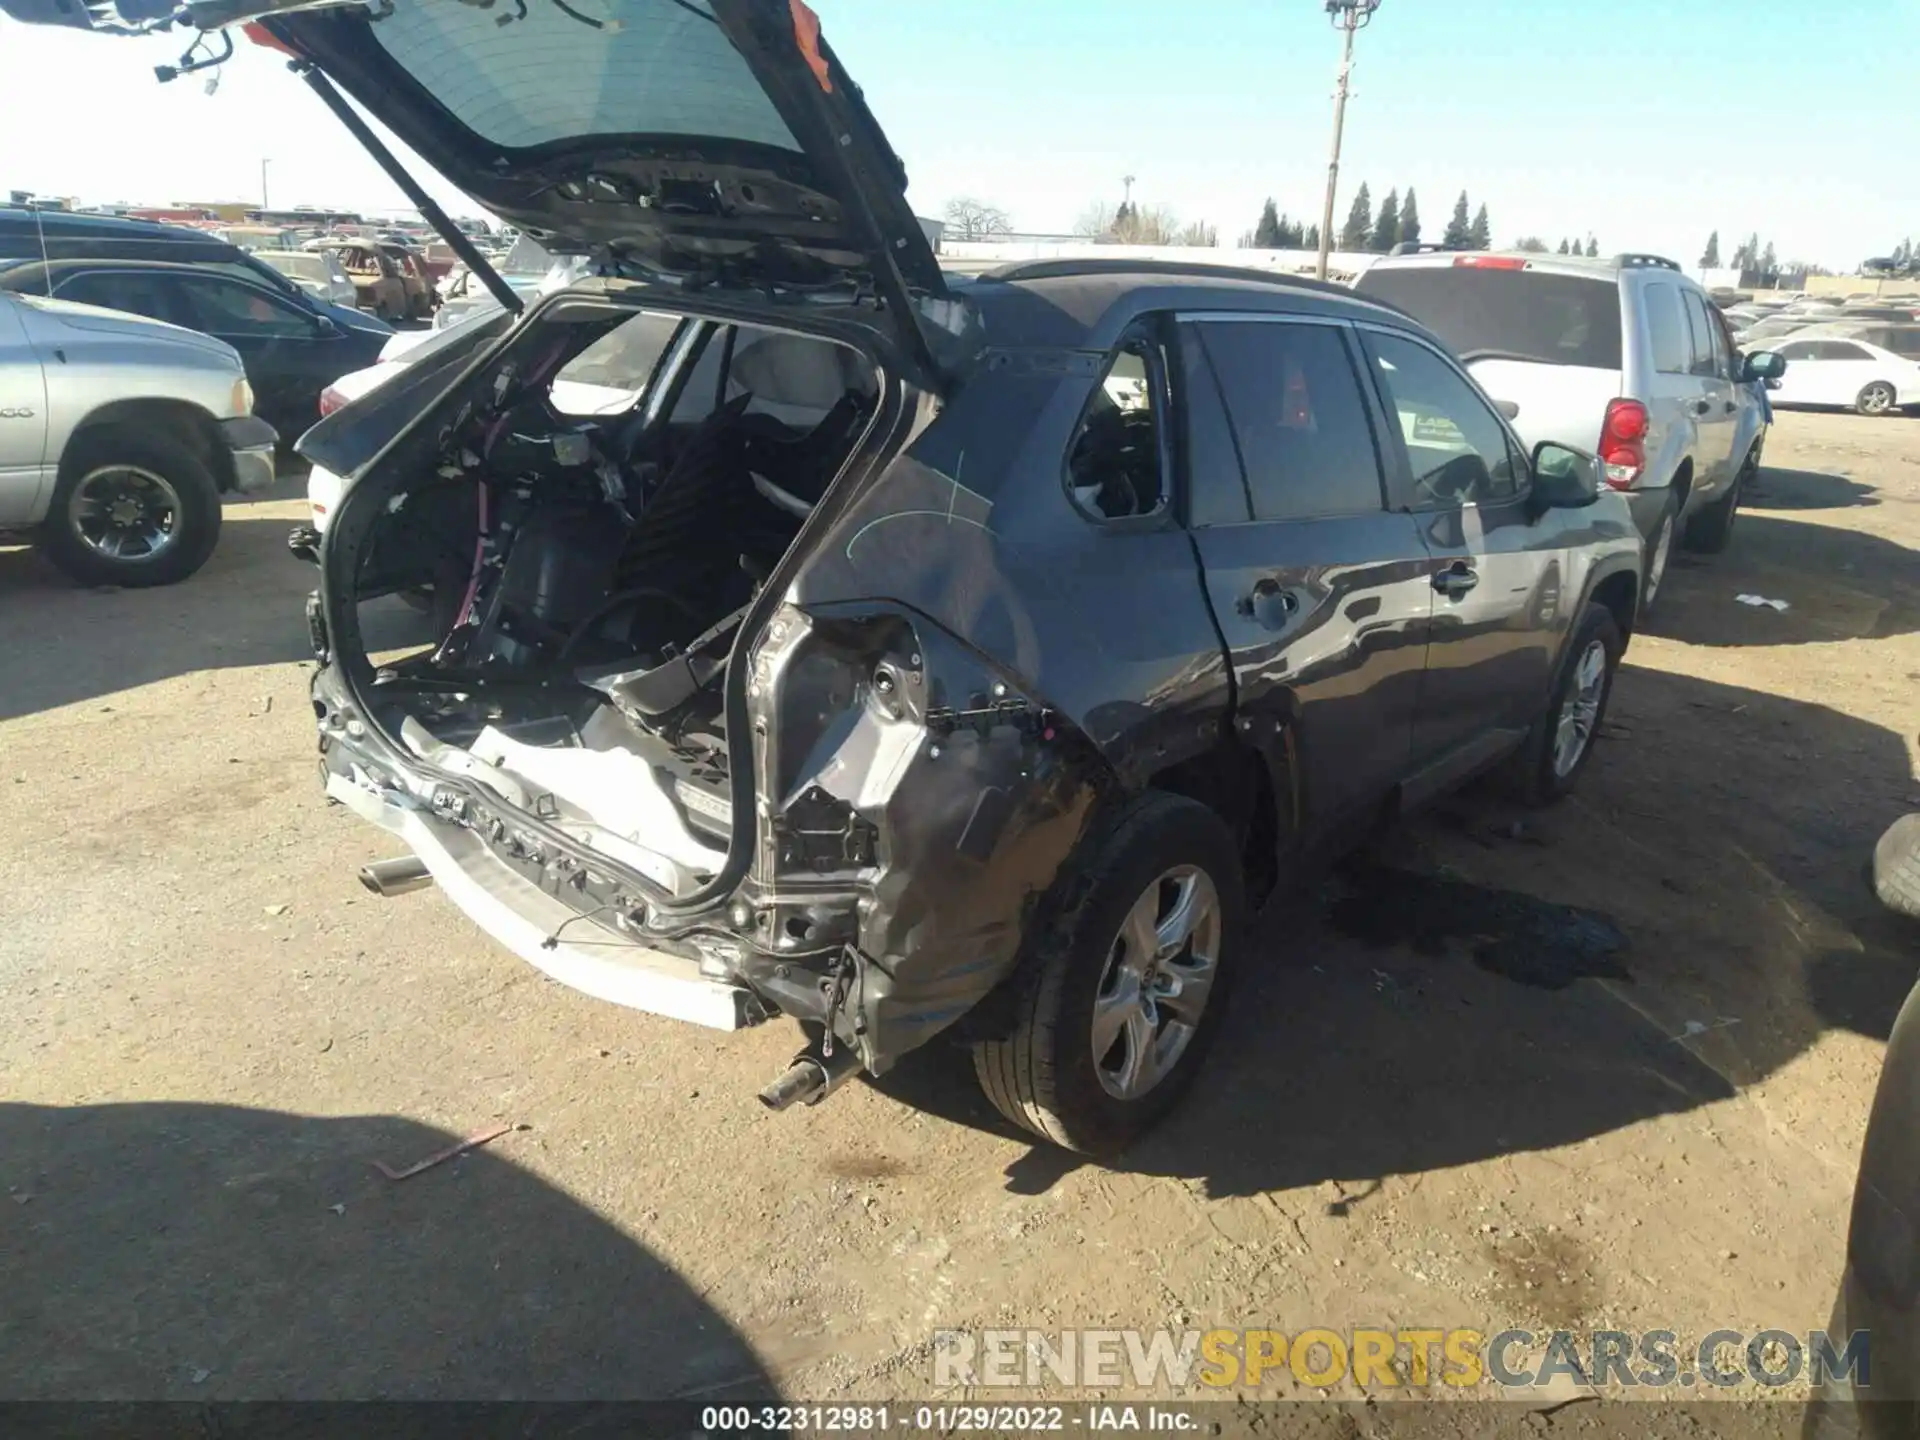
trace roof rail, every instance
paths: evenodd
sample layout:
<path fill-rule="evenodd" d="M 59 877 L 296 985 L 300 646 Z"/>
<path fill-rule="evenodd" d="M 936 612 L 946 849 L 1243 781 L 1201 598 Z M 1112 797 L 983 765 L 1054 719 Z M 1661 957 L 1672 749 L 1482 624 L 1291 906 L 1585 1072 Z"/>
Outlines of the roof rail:
<path fill-rule="evenodd" d="M 1614 256 L 1614 262 L 1622 268 L 1662 268 L 1678 272 L 1682 270 L 1680 264 L 1668 258 L 1650 253 L 1627 252 Z"/>
<path fill-rule="evenodd" d="M 1402 241 L 1396 244 L 1386 253 L 1390 256 L 1444 252 L 1451 248 L 1439 242 Z"/>
<path fill-rule="evenodd" d="M 1180 278 L 1221 279 L 1258 282 L 1281 287 L 1295 287 L 1334 293 L 1351 298 L 1354 292 L 1346 285 L 1305 277 L 1251 268 L 1186 261 L 1092 257 L 1021 261 L 982 274 L 980 278 L 1006 282 L 1063 278 L 1132 275 L 1157 275 Z"/>

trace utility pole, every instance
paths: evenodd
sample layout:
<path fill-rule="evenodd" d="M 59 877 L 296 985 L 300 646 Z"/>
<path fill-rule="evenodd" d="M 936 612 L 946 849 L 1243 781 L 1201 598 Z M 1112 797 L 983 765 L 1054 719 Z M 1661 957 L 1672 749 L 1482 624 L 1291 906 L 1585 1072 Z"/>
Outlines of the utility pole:
<path fill-rule="evenodd" d="M 1123 205 L 1130 206 L 1131 189 L 1136 179 L 1135 175 L 1128 174 L 1123 177 Z"/>
<path fill-rule="evenodd" d="M 1355 32 L 1369 23 L 1382 0 L 1325 0 L 1325 8 L 1333 26 L 1343 32 L 1343 53 L 1336 86 L 1331 152 L 1323 209 L 1317 273 L 1321 280 L 1327 279 L 1332 244 L 1338 172 L 1353 55 Z"/>
<path fill-rule="evenodd" d="M 262 158 L 260 163 L 262 206 L 263 211 L 271 209 L 268 192 L 268 167 L 271 162 L 269 158 Z"/>

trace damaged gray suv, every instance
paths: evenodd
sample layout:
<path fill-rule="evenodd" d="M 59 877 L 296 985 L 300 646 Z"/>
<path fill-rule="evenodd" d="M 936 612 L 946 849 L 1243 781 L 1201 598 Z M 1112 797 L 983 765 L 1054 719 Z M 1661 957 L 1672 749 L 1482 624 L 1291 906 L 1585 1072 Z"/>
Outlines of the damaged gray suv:
<path fill-rule="evenodd" d="M 905 174 L 803 5 L 785 0 L 604 0 L 500 15 L 452 0 L 386 0 L 262 20 L 325 98 L 334 82 L 476 201 L 555 252 L 592 255 L 594 275 L 469 332 L 306 433 L 301 453 L 351 482 L 325 536 L 312 621 L 321 778 L 329 796 L 393 834 L 409 853 L 366 873 L 383 894 L 434 882 L 486 932 L 555 979 L 608 1001 L 725 1030 L 791 1016 L 807 1046 L 762 1099 L 808 1103 L 952 1030 L 970 1040 L 992 1102 L 1041 1137 L 1091 1152 L 1123 1147 L 1193 1080 L 1240 965 L 1248 905 L 1382 816 L 1505 761 L 1541 799 L 1566 791 L 1587 760 L 1636 611 L 1640 545 L 1623 501 L 1601 491 L 1592 457 L 1544 444 L 1530 456 L 1473 381 L 1416 322 L 1339 289 L 1199 266 L 1059 261 L 948 279 L 904 200 Z M 429 598 L 436 634 L 425 650 L 373 658 L 364 611 L 393 593 Z"/>

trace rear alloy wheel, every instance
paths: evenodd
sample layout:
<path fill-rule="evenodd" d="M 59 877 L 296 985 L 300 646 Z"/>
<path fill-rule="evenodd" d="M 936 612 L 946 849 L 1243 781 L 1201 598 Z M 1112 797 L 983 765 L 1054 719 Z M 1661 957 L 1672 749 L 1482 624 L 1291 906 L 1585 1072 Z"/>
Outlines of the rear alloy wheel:
<path fill-rule="evenodd" d="M 81 584 L 138 587 L 174 583 L 196 572 L 211 554 L 220 532 L 221 509 L 217 483 L 206 465 L 193 453 L 164 435 L 108 428 L 79 436 L 69 447 L 39 541 L 54 563 Z"/>
<path fill-rule="evenodd" d="M 1687 549 L 1700 553 L 1715 554 L 1723 552 L 1730 542 L 1745 489 L 1759 470 L 1759 451 L 1757 446 L 1749 454 L 1726 493 L 1720 499 L 1701 509 L 1688 519 L 1684 540 Z"/>
<path fill-rule="evenodd" d="M 1219 1022 L 1233 969 L 1244 912 L 1240 858 L 1232 834 L 1213 810 L 1183 797 L 1147 791 L 1084 837 L 1081 851 L 1066 865 L 1026 937 L 1014 977 L 1009 1034 L 974 1045 L 975 1070 L 988 1097 L 1009 1120 L 1056 1144 L 1087 1153 L 1108 1154 L 1122 1149 L 1166 1113 L 1191 1083 Z"/>
<path fill-rule="evenodd" d="M 1883 381 L 1875 381 L 1864 387 L 1857 397 L 1854 408 L 1862 415 L 1876 416 L 1891 413 L 1897 406 L 1897 393 L 1892 385 Z"/>
<path fill-rule="evenodd" d="M 1589 603 L 1571 637 L 1548 711 L 1538 719 L 1515 760 L 1522 797 L 1533 804 L 1552 803 L 1570 793 L 1590 758 L 1604 720 L 1614 677 L 1623 649 L 1622 635 L 1611 611 L 1598 603 Z"/>
<path fill-rule="evenodd" d="M 1658 599 L 1670 560 L 1677 526 L 1676 506 L 1671 497 L 1662 512 L 1654 532 L 1645 545 L 1645 575 L 1641 610 L 1643 615 L 1651 613 Z"/>

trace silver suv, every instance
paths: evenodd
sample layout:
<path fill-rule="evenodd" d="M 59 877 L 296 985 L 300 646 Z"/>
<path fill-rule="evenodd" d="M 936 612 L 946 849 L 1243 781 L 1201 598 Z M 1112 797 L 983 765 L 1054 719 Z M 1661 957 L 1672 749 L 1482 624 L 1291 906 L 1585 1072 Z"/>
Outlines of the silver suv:
<path fill-rule="evenodd" d="M 1625 492 L 1647 550 L 1643 609 L 1656 600 L 1676 535 L 1692 550 L 1717 553 L 1728 544 L 1744 484 L 1758 468 L 1769 418 L 1763 382 L 1783 374 L 1785 362 L 1770 354 L 1742 357 L 1709 294 L 1668 259 L 1631 253 L 1607 260 L 1545 255 L 1448 252 L 1427 247 L 1382 258 L 1355 282 L 1359 293 L 1395 305 L 1435 331 L 1500 402 L 1529 448 L 1546 441 L 1599 453 L 1608 485 Z"/>
<path fill-rule="evenodd" d="M 271 426 L 251 413 L 253 398 L 238 352 L 220 340 L 155 320 L 78 304 L 0 291 L 0 532 L 27 532 L 59 567 L 82 584 L 136 586 L 167 584 L 189 577 L 210 557 L 220 533 L 222 492 L 254 493 L 273 484 L 276 434 Z"/>

